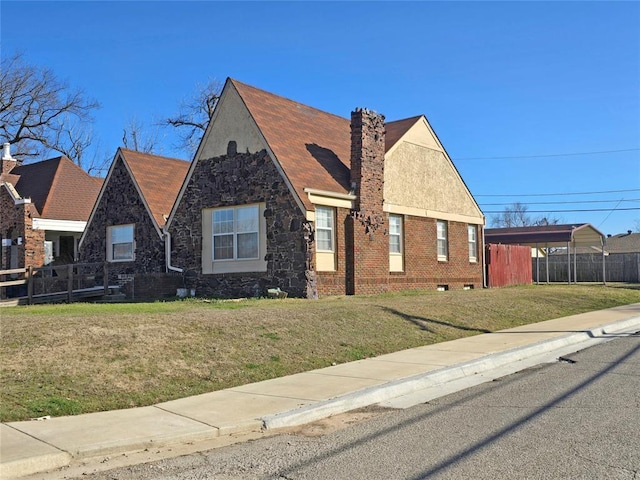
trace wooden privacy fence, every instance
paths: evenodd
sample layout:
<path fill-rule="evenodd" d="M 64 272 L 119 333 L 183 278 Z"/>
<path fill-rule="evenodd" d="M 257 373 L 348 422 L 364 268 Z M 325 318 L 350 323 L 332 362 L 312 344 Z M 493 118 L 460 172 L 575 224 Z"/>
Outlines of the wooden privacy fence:
<path fill-rule="evenodd" d="M 55 301 L 66 301 L 71 302 L 82 298 L 99 297 L 109 294 L 110 290 L 108 283 L 108 272 L 106 263 L 79 263 L 66 265 L 22 268 L 20 269 L 0 270 L 0 301 L 5 301 L 13 300 L 17 303 L 43 303 Z"/>
<path fill-rule="evenodd" d="M 485 249 L 487 274 L 487 284 L 489 288 L 531 284 L 532 278 L 531 248 L 527 246 L 496 244 L 487 244 Z"/>
<path fill-rule="evenodd" d="M 640 283 L 640 253 L 622 253 L 616 254 L 612 253 L 604 257 L 606 282 Z M 572 280 L 580 282 L 603 282 L 602 254 L 577 254 L 575 262 L 575 279 L 573 278 L 574 272 L 573 254 L 571 262 Z M 567 256 L 563 255 L 550 255 L 548 258 L 550 282 L 568 282 Z M 540 282 L 547 282 L 547 258 L 541 258 L 538 265 Z M 532 263 L 535 277 L 536 265 L 534 258 Z"/>

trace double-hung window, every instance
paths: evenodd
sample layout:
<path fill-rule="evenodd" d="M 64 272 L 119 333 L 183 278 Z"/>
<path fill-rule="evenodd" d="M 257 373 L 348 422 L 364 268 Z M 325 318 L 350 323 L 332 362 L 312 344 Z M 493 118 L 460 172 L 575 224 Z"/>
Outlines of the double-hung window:
<path fill-rule="evenodd" d="M 437 220 L 437 259 L 440 261 L 448 261 L 448 244 L 447 225 L 446 221 Z"/>
<path fill-rule="evenodd" d="M 404 270 L 403 259 L 403 238 L 402 240 L 403 233 L 402 216 L 398 215 L 389 215 L 389 267 L 390 271 L 394 271 L 398 272 Z"/>
<path fill-rule="evenodd" d="M 128 225 L 107 226 L 107 258 L 109 262 L 130 261 L 134 260 L 134 224 Z"/>
<path fill-rule="evenodd" d="M 258 205 L 217 209 L 213 211 L 212 225 L 213 235 L 213 260 L 251 260 L 259 258 L 259 209 Z"/>
<path fill-rule="evenodd" d="M 318 206 L 316 209 L 316 245 L 318 251 L 329 252 L 334 252 L 334 221 L 333 208 Z"/>
<path fill-rule="evenodd" d="M 475 225 L 468 225 L 468 240 L 469 258 L 470 262 L 477 262 L 477 230 Z"/>
<path fill-rule="evenodd" d="M 333 207 L 321 206 L 316 206 L 315 217 L 315 232 L 316 254 L 316 269 L 319 271 L 336 271 L 336 266 L 335 224 L 335 210 Z"/>

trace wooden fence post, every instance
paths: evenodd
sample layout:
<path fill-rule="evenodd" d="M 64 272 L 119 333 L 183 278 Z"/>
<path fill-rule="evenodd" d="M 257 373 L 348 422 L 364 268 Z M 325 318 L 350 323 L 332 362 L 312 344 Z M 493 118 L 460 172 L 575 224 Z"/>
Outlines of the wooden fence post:
<path fill-rule="evenodd" d="M 104 295 L 108 295 L 109 294 L 108 279 L 108 264 L 106 261 L 103 266 L 103 279 L 104 291 Z"/>
<path fill-rule="evenodd" d="M 33 294 L 33 266 L 29 266 L 26 273 L 27 275 L 27 284 L 28 304 L 30 305 L 32 304 Z"/>
<path fill-rule="evenodd" d="M 67 293 L 67 299 L 70 304 L 72 302 L 73 282 L 73 264 L 69 264 L 67 267 L 68 272 Z"/>

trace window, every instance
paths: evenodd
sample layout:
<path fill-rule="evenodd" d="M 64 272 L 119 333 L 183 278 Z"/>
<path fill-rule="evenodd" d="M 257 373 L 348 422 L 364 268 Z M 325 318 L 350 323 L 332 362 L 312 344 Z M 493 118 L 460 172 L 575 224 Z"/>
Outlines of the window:
<path fill-rule="evenodd" d="M 469 259 L 472 263 L 477 261 L 477 233 L 475 225 L 468 225 L 468 239 Z"/>
<path fill-rule="evenodd" d="M 389 215 L 389 267 L 390 271 L 403 271 L 403 247 L 402 216 L 398 215 Z"/>
<path fill-rule="evenodd" d="M 130 261 L 134 260 L 134 224 L 129 225 L 120 225 L 107 227 L 107 258 L 109 262 Z"/>
<path fill-rule="evenodd" d="M 439 261 L 446 261 L 448 258 L 448 250 L 447 227 L 447 222 L 438 220 L 437 223 L 437 255 Z"/>
<path fill-rule="evenodd" d="M 259 210 L 258 205 L 220 209 L 214 210 L 212 222 L 213 230 L 213 261 L 257 259 L 259 255 Z"/>
<path fill-rule="evenodd" d="M 402 224 L 401 217 L 397 215 L 389 215 L 389 252 L 393 254 L 402 254 Z"/>
<path fill-rule="evenodd" d="M 333 233 L 334 227 L 333 208 L 318 206 L 316 209 L 316 247 L 318 251 L 330 252 L 334 252 L 334 237 Z"/>
<path fill-rule="evenodd" d="M 335 231 L 335 208 L 324 206 L 316 206 L 315 217 L 315 232 L 316 254 L 316 271 L 335 271 L 337 263 L 336 258 Z"/>

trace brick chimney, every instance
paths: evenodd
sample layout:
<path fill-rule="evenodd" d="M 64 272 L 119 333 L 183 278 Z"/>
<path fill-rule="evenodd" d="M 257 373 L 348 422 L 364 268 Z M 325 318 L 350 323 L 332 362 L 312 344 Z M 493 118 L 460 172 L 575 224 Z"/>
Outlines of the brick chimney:
<path fill-rule="evenodd" d="M 384 232 L 385 216 L 383 212 L 384 165 L 385 145 L 385 132 L 384 117 L 370 110 L 357 108 L 351 115 L 351 181 L 353 192 L 356 196 L 355 205 L 345 226 L 345 277 L 347 294 L 372 294 L 386 292 L 389 287 L 389 256 L 388 237 Z"/>
<path fill-rule="evenodd" d="M 357 197 L 355 210 L 359 219 L 366 224 L 367 233 L 375 231 L 381 222 L 384 223 L 383 216 L 384 161 L 385 149 L 385 135 L 384 116 L 366 109 L 358 108 L 351 115 L 351 183 L 354 193 Z"/>
<path fill-rule="evenodd" d="M 10 150 L 10 143 L 4 143 L 2 152 L 2 169 L 1 174 L 8 174 L 17 164 L 17 160 L 11 157 Z"/>

